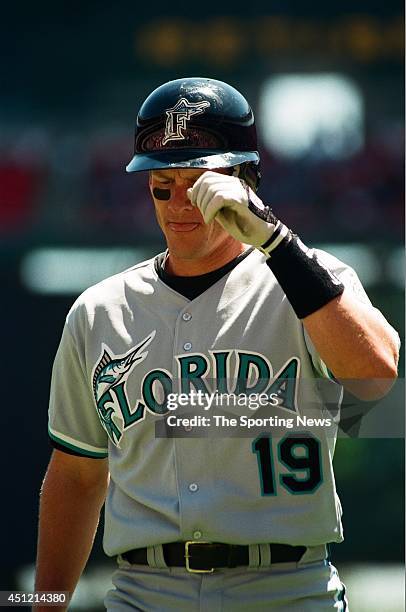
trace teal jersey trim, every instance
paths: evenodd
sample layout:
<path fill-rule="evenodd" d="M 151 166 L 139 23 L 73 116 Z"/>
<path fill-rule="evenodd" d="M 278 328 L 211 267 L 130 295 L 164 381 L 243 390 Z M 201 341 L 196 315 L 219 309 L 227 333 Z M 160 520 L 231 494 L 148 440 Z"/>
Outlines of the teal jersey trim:
<path fill-rule="evenodd" d="M 69 443 L 62 439 L 56 436 L 48 429 L 48 434 L 51 439 L 68 448 L 86 457 L 97 458 L 108 458 L 108 452 L 97 452 L 86 450 L 82 448 Z"/>

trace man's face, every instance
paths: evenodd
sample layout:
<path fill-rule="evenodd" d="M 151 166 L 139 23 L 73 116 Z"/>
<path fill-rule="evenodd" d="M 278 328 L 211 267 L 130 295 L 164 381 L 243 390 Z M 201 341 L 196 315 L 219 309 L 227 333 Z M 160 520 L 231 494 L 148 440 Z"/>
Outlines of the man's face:
<path fill-rule="evenodd" d="M 164 169 L 150 172 L 149 186 L 154 203 L 158 222 L 165 236 L 170 254 L 179 259 L 197 259 L 206 257 L 225 244 L 234 240 L 215 220 L 206 225 L 198 208 L 192 205 L 186 194 L 188 188 L 192 187 L 195 181 L 203 174 L 205 170 L 191 169 Z"/>

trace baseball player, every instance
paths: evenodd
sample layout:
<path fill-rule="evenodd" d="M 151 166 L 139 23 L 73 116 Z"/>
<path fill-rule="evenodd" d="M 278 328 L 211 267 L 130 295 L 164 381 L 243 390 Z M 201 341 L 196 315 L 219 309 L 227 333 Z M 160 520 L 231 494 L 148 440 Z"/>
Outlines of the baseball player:
<path fill-rule="evenodd" d="M 118 567 L 104 602 L 108 611 L 246 611 L 310 612 L 348 609 L 344 586 L 328 556 L 327 543 L 342 541 L 341 507 L 335 487 L 332 463 L 335 439 L 326 426 L 316 430 L 303 425 L 307 406 L 324 405 L 318 381 L 329 381 L 339 399 L 343 385 L 365 400 L 384 396 L 397 376 L 398 336 L 381 313 L 372 306 L 354 271 L 328 253 L 308 248 L 256 194 L 260 176 L 254 117 L 246 98 L 228 84 L 208 78 L 185 78 L 166 83 L 148 95 L 137 116 L 135 151 L 127 172 L 149 171 L 149 186 L 158 221 L 167 241 L 167 251 L 91 287 L 78 298 L 68 314 L 53 369 L 49 416 L 49 433 L 54 449 L 41 494 L 36 589 L 74 591 L 91 549 L 101 507 L 105 501 L 105 554 L 117 557 Z M 269 399 L 259 414 L 266 426 L 251 435 L 193 436 L 193 419 L 176 421 L 181 412 L 169 409 L 169 402 L 185 398 L 189 415 L 205 415 L 208 430 L 216 426 L 207 408 L 215 394 L 249 398 L 255 394 Z M 158 435 L 158 425 L 164 423 L 166 433 L 175 419 L 177 428 L 174 434 Z M 208 402 L 204 410 L 192 400 L 198 396 Z M 289 429 L 289 422 L 301 417 L 299 429 Z M 233 405 L 226 414 L 236 416 L 240 407 Z"/>

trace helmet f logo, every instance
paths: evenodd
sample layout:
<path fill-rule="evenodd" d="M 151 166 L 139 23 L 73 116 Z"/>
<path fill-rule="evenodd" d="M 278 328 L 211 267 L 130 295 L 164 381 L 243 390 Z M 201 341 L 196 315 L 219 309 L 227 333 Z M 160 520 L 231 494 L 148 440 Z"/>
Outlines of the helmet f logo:
<path fill-rule="evenodd" d="M 192 103 L 184 98 L 180 98 L 173 108 L 171 108 L 166 111 L 167 116 L 165 130 L 165 135 L 162 141 L 163 145 L 172 140 L 184 140 L 185 136 L 183 132 L 187 127 L 186 122 L 190 120 L 193 115 L 200 114 L 204 112 L 206 108 L 210 107 L 210 102 L 206 101 Z"/>

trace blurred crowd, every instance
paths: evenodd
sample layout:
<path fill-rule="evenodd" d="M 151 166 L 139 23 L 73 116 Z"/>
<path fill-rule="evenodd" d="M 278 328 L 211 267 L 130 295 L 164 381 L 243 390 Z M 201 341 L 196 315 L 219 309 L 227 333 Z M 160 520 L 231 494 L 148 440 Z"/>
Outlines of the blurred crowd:
<path fill-rule="evenodd" d="M 145 174 L 127 174 L 124 167 L 132 155 L 132 143 L 126 128 L 116 126 L 109 129 L 96 130 L 91 133 L 38 128 L 3 130 L 0 148 L 0 243 L 11 244 L 26 241 L 33 243 L 100 244 L 133 244 L 156 240 L 160 235 L 155 220 Z M 276 214 L 308 240 L 347 240 L 399 242 L 403 240 L 404 164 L 404 130 L 402 125 L 385 125 L 368 137 L 362 150 L 350 158 L 342 160 L 322 159 L 316 154 L 293 160 L 277 158 L 265 150 L 261 150 L 262 174 L 259 194 L 264 201 L 271 204 Z"/>

